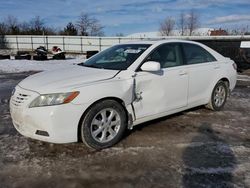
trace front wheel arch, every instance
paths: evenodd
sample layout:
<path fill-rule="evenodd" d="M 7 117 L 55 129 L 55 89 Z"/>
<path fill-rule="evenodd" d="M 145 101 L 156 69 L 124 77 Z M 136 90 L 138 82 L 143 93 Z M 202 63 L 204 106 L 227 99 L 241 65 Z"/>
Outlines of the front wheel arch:
<path fill-rule="evenodd" d="M 83 113 L 78 123 L 77 133 L 78 141 L 79 142 L 83 141 L 82 140 L 81 135 L 81 125 L 85 116 L 87 113 L 91 108 L 92 107 L 96 104 L 101 102 L 105 100 L 113 100 L 119 103 L 123 108 L 125 112 L 126 116 L 126 120 L 128 123 L 128 115 L 129 117 L 128 113 L 129 114 L 125 106 L 125 104 L 123 100 L 119 98 L 115 97 L 106 97 L 101 99 L 100 99 L 92 103 Z"/>

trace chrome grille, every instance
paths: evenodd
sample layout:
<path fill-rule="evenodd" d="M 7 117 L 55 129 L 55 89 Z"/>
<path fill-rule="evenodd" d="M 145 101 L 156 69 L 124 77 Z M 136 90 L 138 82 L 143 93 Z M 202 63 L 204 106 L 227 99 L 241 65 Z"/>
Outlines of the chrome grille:
<path fill-rule="evenodd" d="M 34 92 L 27 90 L 20 88 L 22 87 L 17 86 L 15 89 L 15 91 L 11 98 L 10 102 L 12 106 L 12 107 L 17 108 L 23 107 L 28 105 L 31 101 L 32 100 L 33 100 L 36 94 Z"/>
<path fill-rule="evenodd" d="M 17 92 L 13 95 L 13 96 L 11 101 L 14 106 L 19 107 L 23 105 L 24 103 L 25 105 L 25 102 L 29 99 L 30 95 L 25 94 Z"/>

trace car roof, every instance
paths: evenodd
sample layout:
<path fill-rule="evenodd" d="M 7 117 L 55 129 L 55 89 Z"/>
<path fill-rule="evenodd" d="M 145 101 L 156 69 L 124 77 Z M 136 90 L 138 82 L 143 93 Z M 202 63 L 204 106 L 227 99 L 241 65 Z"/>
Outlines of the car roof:
<path fill-rule="evenodd" d="M 160 39 L 158 40 L 143 40 L 135 41 L 131 41 L 124 43 L 121 44 L 151 44 L 151 45 L 155 44 L 157 45 L 165 43 L 176 42 L 186 43 L 201 44 L 193 41 L 188 40 L 174 39 L 163 39 L 165 40 Z"/>

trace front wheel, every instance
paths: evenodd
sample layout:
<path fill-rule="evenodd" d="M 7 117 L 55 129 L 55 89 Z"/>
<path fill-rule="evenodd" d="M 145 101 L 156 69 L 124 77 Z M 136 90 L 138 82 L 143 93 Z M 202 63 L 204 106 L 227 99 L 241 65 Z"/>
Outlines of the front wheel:
<path fill-rule="evenodd" d="M 226 102 L 228 94 L 228 86 L 225 82 L 221 81 L 219 81 L 215 86 L 212 93 L 210 101 L 207 105 L 208 108 L 214 110 L 214 111 L 218 111 L 222 109 L 224 106 Z"/>
<path fill-rule="evenodd" d="M 103 149 L 111 146 L 117 143 L 122 137 L 124 132 L 125 132 L 127 123 L 126 118 L 126 114 L 124 109 L 118 102 L 111 100 L 105 100 L 100 102 L 93 105 L 87 112 L 82 122 L 81 127 L 81 137 L 83 141 L 88 146 L 95 149 Z"/>

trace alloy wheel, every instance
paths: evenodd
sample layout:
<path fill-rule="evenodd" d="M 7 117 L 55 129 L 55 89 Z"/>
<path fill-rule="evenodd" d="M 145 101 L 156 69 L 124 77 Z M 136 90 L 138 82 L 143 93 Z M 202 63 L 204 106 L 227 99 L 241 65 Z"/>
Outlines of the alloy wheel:
<path fill-rule="evenodd" d="M 121 119 L 119 113 L 114 109 L 110 108 L 106 108 L 98 112 L 93 119 L 91 125 L 90 129 L 92 137 L 98 142 L 100 143 L 104 143 L 108 142 L 113 139 L 115 138 L 118 133 L 121 126 Z"/>

